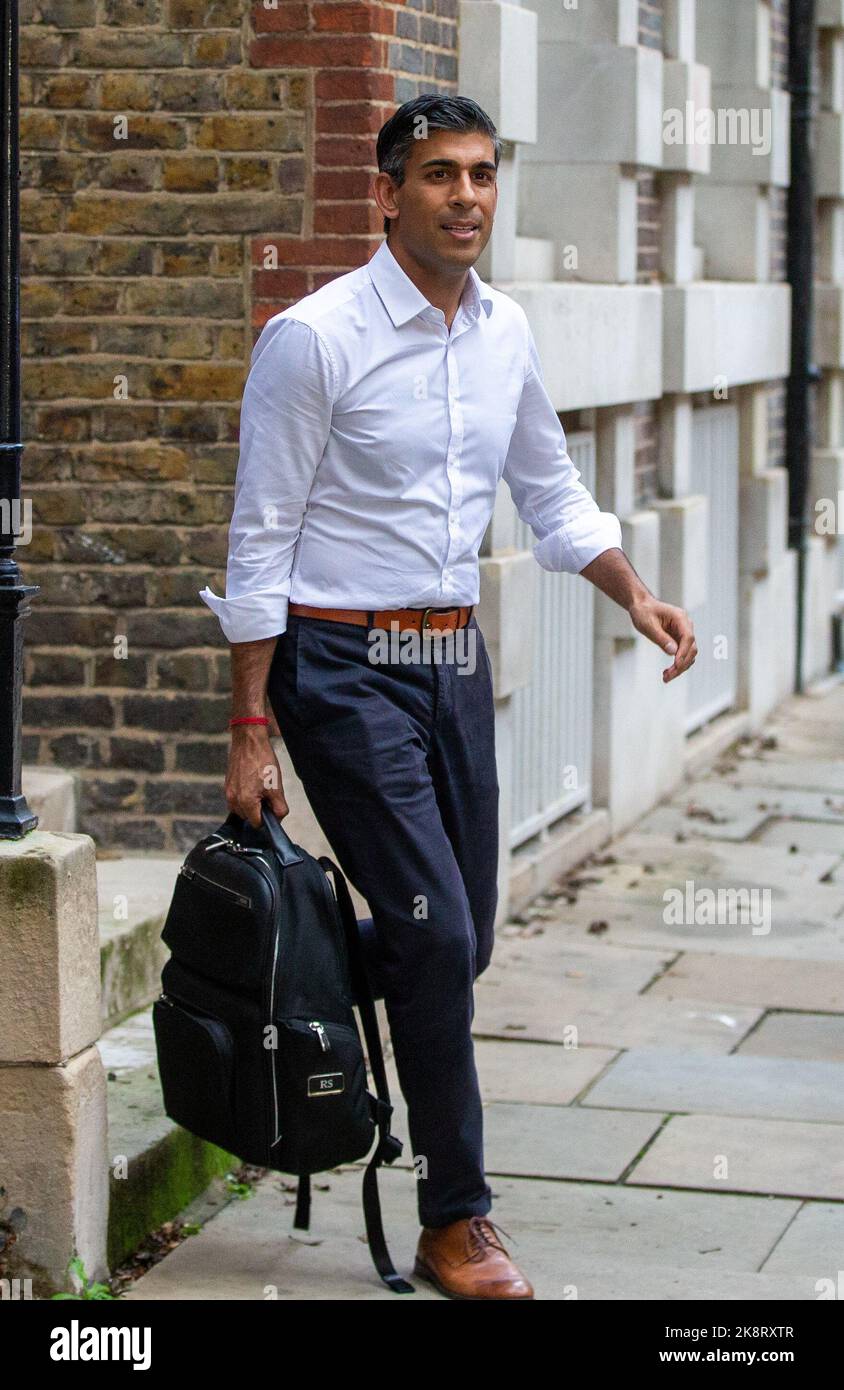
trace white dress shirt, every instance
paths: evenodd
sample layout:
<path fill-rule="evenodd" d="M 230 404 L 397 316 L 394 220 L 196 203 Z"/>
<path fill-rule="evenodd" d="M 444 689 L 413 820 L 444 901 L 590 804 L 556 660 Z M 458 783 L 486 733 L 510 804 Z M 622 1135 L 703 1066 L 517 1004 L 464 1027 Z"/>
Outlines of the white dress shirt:
<path fill-rule="evenodd" d="M 225 599 L 204 588 L 199 595 L 217 615 L 228 641 L 245 642 L 280 634 L 286 629 L 288 600 L 324 607 L 364 609 L 475 604 L 479 598 L 479 549 L 492 514 L 499 480 L 504 477 L 520 516 L 538 537 L 533 552 L 543 569 L 577 573 L 604 550 L 622 545 L 618 517 L 599 509 L 567 452 L 565 433 L 542 383 L 540 362 L 523 307 L 470 272 L 450 333 L 441 310 L 432 306 L 399 265 L 385 240 L 366 265 L 335 279 L 267 321 L 254 347 L 242 401 L 239 457 L 228 549 Z"/>

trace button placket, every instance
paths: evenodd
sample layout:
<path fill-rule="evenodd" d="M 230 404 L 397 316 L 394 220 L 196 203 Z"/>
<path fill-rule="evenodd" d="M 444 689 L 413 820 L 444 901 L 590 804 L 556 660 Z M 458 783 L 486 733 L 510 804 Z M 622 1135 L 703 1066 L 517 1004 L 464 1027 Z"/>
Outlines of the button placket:
<path fill-rule="evenodd" d="M 460 531 L 460 509 L 462 501 L 462 484 L 461 463 L 464 428 L 462 407 L 459 388 L 459 371 L 456 358 L 449 342 L 446 352 L 450 435 L 446 466 L 450 485 L 450 501 L 447 527 L 449 536 L 443 579 L 444 588 L 452 588 L 454 584 L 452 567 L 453 559 L 458 547 L 458 538 Z"/>

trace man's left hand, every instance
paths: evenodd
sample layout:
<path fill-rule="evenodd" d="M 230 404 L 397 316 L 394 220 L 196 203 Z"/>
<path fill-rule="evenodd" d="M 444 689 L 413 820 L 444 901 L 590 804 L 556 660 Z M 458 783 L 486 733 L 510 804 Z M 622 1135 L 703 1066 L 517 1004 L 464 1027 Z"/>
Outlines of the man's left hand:
<path fill-rule="evenodd" d="M 674 655 L 674 663 L 662 672 L 663 683 L 667 683 L 693 665 L 698 651 L 691 620 L 687 612 L 681 608 L 652 597 L 633 603 L 628 610 L 633 626 L 663 650 Z"/>

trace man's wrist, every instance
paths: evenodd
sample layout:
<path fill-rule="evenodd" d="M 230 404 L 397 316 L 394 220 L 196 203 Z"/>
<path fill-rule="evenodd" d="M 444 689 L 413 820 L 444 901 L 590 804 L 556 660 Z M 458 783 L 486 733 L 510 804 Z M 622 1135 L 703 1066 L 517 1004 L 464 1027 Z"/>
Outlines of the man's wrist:
<path fill-rule="evenodd" d="M 232 736 L 245 737 L 263 737 L 268 735 L 269 721 L 266 717 L 255 716 L 255 722 L 235 723 L 229 723 L 229 731 Z"/>
<path fill-rule="evenodd" d="M 625 603 L 625 607 L 628 612 L 636 604 L 649 600 L 656 600 L 656 597 L 646 586 L 642 585 L 636 587 L 631 595 Z"/>

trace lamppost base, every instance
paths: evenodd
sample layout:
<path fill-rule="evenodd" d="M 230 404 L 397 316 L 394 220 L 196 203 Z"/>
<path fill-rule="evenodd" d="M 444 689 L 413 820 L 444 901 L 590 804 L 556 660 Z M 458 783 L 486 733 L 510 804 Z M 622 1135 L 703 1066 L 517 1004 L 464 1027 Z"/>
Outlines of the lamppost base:
<path fill-rule="evenodd" d="M 36 828 L 39 822 L 38 817 L 29 807 L 24 796 L 21 794 L 17 796 L 0 797 L 0 839 L 19 839 Z"/>

